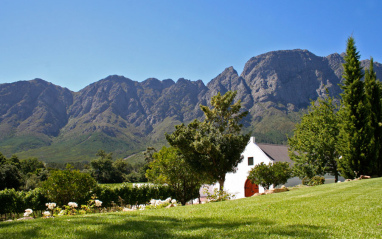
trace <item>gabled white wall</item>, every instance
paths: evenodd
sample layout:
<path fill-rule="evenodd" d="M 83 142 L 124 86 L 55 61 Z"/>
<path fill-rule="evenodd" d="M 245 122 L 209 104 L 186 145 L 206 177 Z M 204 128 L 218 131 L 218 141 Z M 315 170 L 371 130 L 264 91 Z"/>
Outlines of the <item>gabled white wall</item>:
<path fill-rule="evenodd" d="M 224 190 L 231 194 L 235 194 L 235 198 L 245 198 L 244 189 L 245 183 L 249 174 L 249 172 L 254 166 L 263 162 L 266 164 L 272 163 L 273 162 L 259 147 L 255 142 L 255 138 L 251 136 L 251 138 L 243 153 L 242 154 L 243 158 L 242 162 L 238 165 L 236 173 L 227 173 L 224 186 Z M 248 157 L 253 157 L 255 163 L 251 166 L 248 166 Z M 260 193 L 264 192 L 264 188 L 259 185 L 259 191 Z"/>

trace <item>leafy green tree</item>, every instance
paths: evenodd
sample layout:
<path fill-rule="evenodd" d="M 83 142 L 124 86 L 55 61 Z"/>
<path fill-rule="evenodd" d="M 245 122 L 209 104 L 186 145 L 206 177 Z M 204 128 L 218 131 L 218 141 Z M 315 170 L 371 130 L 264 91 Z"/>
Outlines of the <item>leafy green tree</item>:
<path fill-rule="evenodd" d="M 365 99 L 364 84 L 362 80 L 363 74 L 359 59 L 360 55 L 357 51 L 353 37 L 349 37 L 347 44 L 346 55 L 344 58 L 345 62 L 343 65 L 344 69 L 343 78 L 343 83 L 340 87 L 345 91 L 341 94 L 342 98 L 340 114 L 341 121 L 339 135 L 339 147 L 342 158 L 338 162 L 338 166 L 343 176 L 350 179 L 358 174 L 366 174 L 370 173 L 371 167 L 368 157 L 371 135 L 367 122 L 368 116 L 367 108 L 365 105 Z"/>
<path fill-rule="evenodd" d="M 365 84 L 366 106 L 368 111 L 367 116 L 368 114 L 368 127 L 370 131 L 371 139 L 370 138 L 368 157 L 371 162 L 371 168 L 372 170 L 371 175 L 375 175 L 382 176 L 382 126 L 381 124 L 382 120 L 381 87 L 381 83 L 377 79 L 376 74 L 373 68 L 373 58 L 371 58 L 370 63 L 369 69 L 365 70 Z"/>
<path fill-rule="evenodd" d="M 10 189 L 13 188 L 17 190 L 21 189 L 20 188 L 23 184 L 23 178 L 21 173 L 19 169 L 15 165 L 9 164 L 4 164 L 0 166 L 0 190 L 4 190 L 6 188 Z"/>
<path fill-rule="evenodd" d="M 16 155 L 12 155 L 12 157 L 8 159 L 0 152 L 0 190 L 4 190 L 5 188 L 9 188 L 9 189 L 13 188 L 17 190 L 19 190 L 22 186 L 24 184 L 23 175 L 20 170 L 20 161 Z"/>
<path fill-rule="evenodd" d="M 112 166 L 116 172 L 115 174 L 118 175 L 120 182 L 127 181 L 127 175 L 131 173 L 132 171 L 132 165 L 130 164 L 125 160 L 121 158 L 113 162 Z"/>
<path fill-rule="evenodd" d="M 108 153 L 108 154 L 104 151 L 103 150 L 99 150 L 96 155 L 101 157 L 90 162 L 91 170 L 91 175 L 95 178 L 97 182 L 102 183 L 118 183 L 123 181 L 122 176 L 115 168 L 113 165 L 112 157 L 112 153 Z"/>
<path fill-rule="evenodd" d="M 174 190 L 177 200 L 181 202 L 183 206 L 190 200 L 199 196 L 199 190 L 201 186 L 207 179 L 201 174 L 196 172 L 186 163 L 185 159 L 181 154 L 179 150 L 173 147 L 164 147 L 158 152 L 153 154 L 154 161 L 150 162 L 148 170 L 146 172 L 146 176 L 152 183 L 162 184 L 166 183 Z"/>
<path fill-rule="evenodd" d="M 66 170 L 59 170 L 53 171 L 47 180 L 42 183 L 42 189 L 45 193 L 49 200 L 56 203 L 61 206 L 66 204 L 71 201 L 76 202 L 79 204 L 85 204 L 90 198 L 92 194 L 97 188 L 97 184 L 95 180 L 88 174 L 82 173 L 78 170 L 73 170 L 69 164 Z"/>
<path fill-rule="evenodd" d="M 20 168 L 20 159 L 16 156 L 18 155 L 12 155 L 11 158 L 8 158 L 5 163 L 7 164 L 16 166 L 19 170 Z"/>
<path fill-rule="evenodd" d="M 45 167 L 44 163 L 36 158 L 26 158 L 28 159 L 24 159 L 20 160 L 20 168 L 23 174 L 26 175 L 29 173 L 35 173 L 35 174 L 40 170 L 45 169 Z"/>
<path fill-rule="evenodd" d="M 21 159 L 19 164 L 20 166 L 20 171 L 22 172 L 24 180 L 24 186 L 21 188 L 24 190 L 31 190 L 36 188 L 40 186 L 40 181 L 44 181 L 48 178 L 49 174 L 49 172 L 46 168 L 43 162 L 39 160 L 36 158 L 29 158 L 25 159 Z"/>
<path fill-rule="evenodd" d="M 253 183 L 260 185 L 265 188 L 265 191 L 269 189 L 272 184 L 275 187 L 282 184 L 286 183 L 288 179 L 292 177 L 292 170 L 287 162 L 278 162 L 267 164 L 261 161 L 261 163 L 252 168 L 249 174 L 248 179 Z"/>
<path fill-rule="evenodd" d="M 241 101 L 234 103 L 233 102 L 237 92 L 229 91 L 223 95 L 219 93 L 211 98 L 212 109 L 206 106 L 200 105 L 206 119 L 202 122 L 195 120 L 186 126 L 183 124 L 176 126 L 176 130 L 171 134 L 166 134 L 166 138 L 170 145 L 179 149 L 181 153 L 185 158 L 186 162 L 197 172 L 206 174 L 214 180 L 219 182 L 221 191 L 223 190 L 226 173 L 235 171 L 238 163 L 242 161 L 241 153 L 245 148 L 251 135 L 241 135 L 240 132 L 243 125 L 239 123 L 249 112 L 240 112 L 241 106 Z"/>
<path fill-rule="evenodd" d="M 0 151 L 0 166 L 6 163 L 6 158 Z"/>
<path fill-rule="evenodd" d="M 333 98 L 329 97 L 328 94 L 324 99 L 320 99 L 316 102 L 312 101 L 307 113 L 302 118 L 300 123 L 296 124 L 293 136 L 288 139 L 289 148 L 288 149 L 290 158 L 295 162 L 294 167 L 294 174 L 301 179 L 306 177 L 311 178 L 317 175 L 322 175 L 329 173 L 335 176 L 335 180 L 337 183 L 339 174 L 337 166 L 337 160 L 340 156 L 337 146 L 339 130 L 338 128 L 339 120 L 337 112 L 339 108 L 338 105 L 333 102 Z"/>
<path fill-rule="evenodd" d="M 138 168 L 136 171 L 136 173 L 129 176 L 130 179 L 133 180 L 133 177 L 136 177 L 137 182 L 147 182 L 148 180 L 146 176 L 146 172 L 149 168 L 150 163 L 154 160 L 153 154 L 157 152 L 157 150 L 153 147 L 148 147 L 144 153 L 144 159 L 145 159 L 144 163 L 137 164 Z"/>

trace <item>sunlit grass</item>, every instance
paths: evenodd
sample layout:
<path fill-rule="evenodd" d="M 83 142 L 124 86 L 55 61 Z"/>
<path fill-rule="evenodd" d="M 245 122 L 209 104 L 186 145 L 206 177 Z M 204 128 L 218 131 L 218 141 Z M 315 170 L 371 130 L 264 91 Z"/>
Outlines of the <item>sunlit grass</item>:
<path fill-rule="evenodd" d="M 81 216 L 70 216 L 22 221 L 4 222 L 0 223 L 0 238 L 381 238 L 382 230 L 382 179 L 372 179 L 336 184 L 330 184 L 314 187 L 299 188 L 288 192 L 223 202 L 164 209 L 102 214 L 92 214 Z"/>

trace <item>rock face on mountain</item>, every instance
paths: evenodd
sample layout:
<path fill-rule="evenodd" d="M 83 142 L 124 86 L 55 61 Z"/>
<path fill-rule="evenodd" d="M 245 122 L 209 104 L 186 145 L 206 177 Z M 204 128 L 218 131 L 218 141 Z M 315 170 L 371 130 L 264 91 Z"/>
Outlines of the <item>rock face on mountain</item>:
<path fill-rule="evenodd" d="M 58 135 L 61 128 L 67 124 L 68 118 L 68 109 L 73 103 L 73 96 L 72 92 L 65 88 L 59 87 L 40 79 L 36 79 L 31 81 L 24 81 L 8 84 L 0 84 L 0 139 L 14 135 L 41 134 L 54 137 Z"/>
<path fill-rule="evenodd" d="M 251 112 L 246 119 L 246 128 L 258 135 L 265 135 L 262 139 L 279 143 L 283 141 L 275 141 L 275 133 L 285 138 L 285 133 L 290 133 L 300 111 L 306 109 L 310 102 L 324 95 L 327 87 L 331 95 L 338 96 L 341 90 L 338 85 L 341 81 L 343 56 L 334 54 L 324 57 L 317 56 L 306 50 L 288 50 L 271 52 L 251 58 L 245 65 L 241 75 L 232 67 L 228 67 L 206 85 L 201 81 L 192 81 L 181 78 L 175 82 L 170 79 L 161 81 L 152 77 L 140 83 L 121 76 L 113 75 L 92 84 L 78 92 L 74 92 L 39 79 L 0 85 L 0 151 L 6 154 L 17 153 L 30 156 L 38 156 L 45 160 L 69 160 L 63 156 L 54 156 L 65 149 L 72 161 L 92 157 L 99 147 L 109 151 L 118 151 L 117 156 L 125 156 L 143 149 L 154 141 L 159 143 L 164 141 L 163 133 L 172 129 L 174 125 L 182 122 L 186 123 L 196 118 L 204 116 L 199 107 L 200 104 L 209 105 L 211 96 L 231 90 L 237 90 L 237 100 L 241 100 L 243 108 Z M 41 139 L 42 136 L 45 140 L 44 151 L 49 157 L 36 153 L 40 145 L 32 143 Z M 375 63 L 374 68 L 378 76 L 382 77 L 382 64 Z M 361 65 L 368 67 L 370 62 L 366 59 Z M 24 141 L 25 136 L 36 137 L 28 141 Z"/>
<path fill-rule="evenodd" d="M 298 109 L 306 107 L 309 103 L 309 99 L 313 100 L 325 93 L 325 87 L 329 88 L 331 93 L 337 95 L 340 91 L 338 84 L 340 80 L 330 66 L 328 58 L 319 57 L 305 50 L 296 50 L 292 51 L 282 51 L 272 52 L 252 58 L 247 62 L 241 75 L 251 89 L 251 95 L 255 102 L 266 102 L 268 101 Z"/>

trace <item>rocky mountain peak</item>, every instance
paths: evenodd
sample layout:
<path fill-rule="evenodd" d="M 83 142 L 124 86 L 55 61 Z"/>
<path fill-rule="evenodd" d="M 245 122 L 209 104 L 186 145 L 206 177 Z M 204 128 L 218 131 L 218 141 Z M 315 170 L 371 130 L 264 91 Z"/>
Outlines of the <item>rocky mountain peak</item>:
<path fill-rule="evenodd" d="M 243 109 L 251 112 L 245 122 L 246 131 L 253 131 L 257 138 L 271 142 L 284 142 L 286 134 L 291 132 L 301 110 L 305 109 L 311 102 L 324 94 L 327 87 L 332 95 L 338 96 L 341 91 L 338 85 L 341 81 L 343 56 L 336 53 L 323 57 L 317 56 L 306 50 L 297 49 L 271 52 L 250 58 L 240 75 L 233 67 L 226 68 L 206 85 L 200 80 L 194 82 L 180 77 L 175 83 L 172 79 L 160 80 L 151 77 L 142 82 L 137 82 L 123 76 L 111 75 L 87 86 L 75 94 L 69 90 L 40 79 L 4 84 L 0 85 L 0 150 L 10 154 L 20 152 L 36 157 L 28 149 L 35 147 L 41 138 L 51 140 L 52 144 L 64 143 L 58 146 L 61 151 L 63 146 L 74 158 L 82 160 L 84 147 L 89 151 L 88 158 L 93 157 L 98 149 L 115 152 L 119 156 L 126 156 L 126 152 L 137 152 L 152 143 L 164 142 L 164 133 L 173 130 L 175 124 L 186 123 L 196 118 L 202 119 L 203 115 L 199 105 L 209 105 L 211 98 L 219 92 L 223 94 L 231 89 L 237 91 L 236 100 L 241 100 Z M 382 65 L 375 62 L 374 68 L 378 77 L 382 77 Z M 13 145 L 14 137 L 26 135 L 24 143 L 24 136 L 18 145 Z M 369 60 L 361 61 L 362 66 L 369 67 Z M 58 150 L 53 144 L 51 155 Z M 34 137 L 32 145 L 27 137 Z M 74 141 L 72 145 L 66 143 Z"/>

